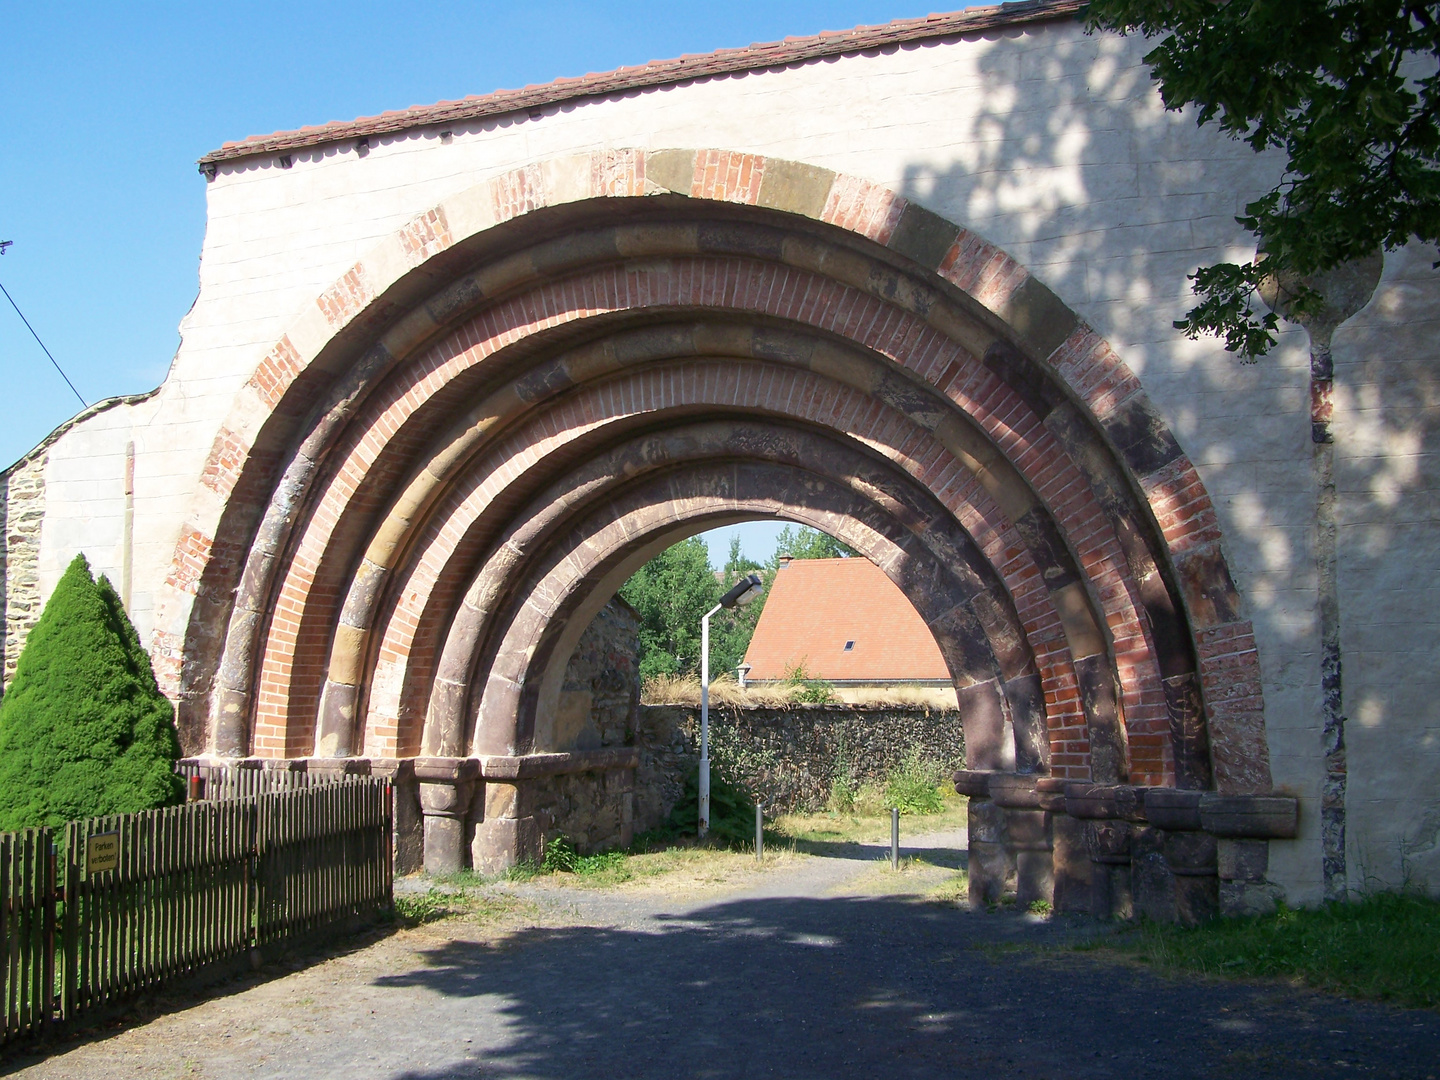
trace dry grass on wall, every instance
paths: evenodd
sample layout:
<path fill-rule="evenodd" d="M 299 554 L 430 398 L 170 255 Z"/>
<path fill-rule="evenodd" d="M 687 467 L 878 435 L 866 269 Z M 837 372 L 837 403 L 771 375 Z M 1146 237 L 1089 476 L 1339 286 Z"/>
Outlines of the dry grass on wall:
<path fill-rule="evenodd" d="M 836 702 L 874 708 L 895 707 L 955 708 L 953 692 L 920 686 L 834 688 Z M 775 683 L 740 687 L 734 679 L 723 676 L 712 681 L 709 695 L 711 706 L 781 708 L 804 702 L 804 684 Z M 701 691 L 699 676 L 664 675 L 647 679 L 641 694 L 642 703 L 648 705 L 675 705 L 696 707 L 700 705 Z M 952 698 L 947 704 L 942 697 L 947 692 Z"/>

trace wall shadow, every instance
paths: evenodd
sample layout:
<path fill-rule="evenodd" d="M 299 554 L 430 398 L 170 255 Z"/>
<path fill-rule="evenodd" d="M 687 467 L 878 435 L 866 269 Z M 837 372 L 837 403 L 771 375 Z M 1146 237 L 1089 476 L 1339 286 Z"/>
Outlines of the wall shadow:
<path fill-rule="evenodd" d="M 1202 263 L 1251 257 L 1255 241 L 1233 218 L 1278 178 L 1283 159 L 1257 156 L 1210 125 L 1197 129 L 1192 112 L 1165 113 L 1143 61 L 1145 42 L 1048 26 L 990 33 L 971 41 L 972 67 L 955 73 L 979 104 L 954 122 L 949 142 L 916 155 L 905 171 L 901 192 L 1005 248 L 1106 338 L 1137 375 L 1201 473 L 1221 521 L 1224 551 L 1255 627 L 1264 679 L 1266 721 L 1275 786 L 1302 797 L 1301 844 L 1272 846 L 1272 864 L 1302 903 L 1320 898 L 1319 806 L 1323 777 L 1313 454 L 1309 433 L 1308 336 L 1283 322 L 1279 346 L 1257 364 L 1244 366 L 1212 338 L 1186 342 L 1171 324 L 1195 304 L 1186 276 Z M 1334 334 L 1340 614 L 1350 757 L 1350 881 L 1395 885 L 1408 873 L 1429 874 L 1440 888 L 1440 805 L 1429 779 L 1440 764 L 1440 638 L 1433 615 L 1440 600 L 1440 549 L 1433 538 L 1440 519 L 1440 457 L 1433 450 L 1440 438 L 1440 273 L 1429 267 L 1435 252 L 1413 246 L 1387 256 L 1384 277 L 1371 303 Z"/>
<path fill-rule="evenodd" d="M 638 928 L 591 926 L 525 929 L 491 944 L 452 941 L 425 954 L 428 967 L 376 980 L 382 986 L 427 991 L 426 1025 L 437 1036 L 425 1051 L 432 1063 L 460 1046 L 452 1063 L 392 1073 L 399 1080 L 457 1080 L 461 1077 L 734 1077 L 1087 1077 L 1229 1075 L 1234 1068 L 1269 1077 L 1350 1075 L 1356 1065 L 1394 1076 L 1422 1075 L 1418 1065 L 1440 1051 L 1440 1016 L 1337 1002 L 1317 1009 L 1314 994 L 1206 982 L 1169 982 L 1126 965 L 1036 947 L 1060 942 L 1075 931 L 1005 915 L 981 916 L 903 896 L 874 899 L 751 898 L 650 920 Z"/>

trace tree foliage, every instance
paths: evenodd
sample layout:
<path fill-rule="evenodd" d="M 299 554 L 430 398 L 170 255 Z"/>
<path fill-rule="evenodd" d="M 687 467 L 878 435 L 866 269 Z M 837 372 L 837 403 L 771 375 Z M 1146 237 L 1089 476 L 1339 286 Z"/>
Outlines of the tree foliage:
<path fill-rule="evenodd" d="M 640 674 L 643 680 L 662 674 L 681 674 L 699 671 L 700 619 L 719 600 L 722 590 L 711 566 L 705 542 L 698 536 L 681 541 L 652 558 L 623 585 L 619 593 L 640 614 Z"/>
<path fill-rule="evenodd" d="M 1088 15 L 1089 27 L 1143 33 L 1160 41 L 1145 57 L 1167 109 L 1195 106 L 1197 123 L 1213 122 L 1257 151 L 1276 149 L 1286 155 L 1286 170 L 1276 187 L 1246 207 L 1238 222 L 1257 236 L 1261 250 L 1249 264 L 1222 263 L 1200 268 L 1191 278 L 1200 301 L 1176 327 L 1193 338 L 1203 333 L 1224 337 L 1226 348 L 1250 361 L 1274 346 L 1275 315 L 1252 305 L 1253 294 L 1271 275 L 1291 283 L 1383 249 L 1392 251 L 1413 239 L 1440 244 L 1440 2 L 1424 0 L 1092 0 Z M 1319 294 L 1301 285 L 1287 309 L 1298 316 L 1319 310 Z"/>
<path fill-rule="evenodd" d="M 709 560 L 707 544 L 698 536 L 684 540 L 651 559 L 621 588 L 620 595 L 638 611 L 641 620 L 639 669 L 642 680 L 663 674 L 698 674 L 700 663 L 700 619 L 742 575 L 760 572 L 766 591 L 750 605 L 719 611 L 711 619 L 710 675 L 733 671 L 743 659 L 759 618 L 782 553 L 798 559 L 849 557 L 854 551 L 828 535 L 809 528 L 786 526 L 778 534 L 776 551 L 765 567 L 744 555 L 739 536 L 732 536 L 726 564 L 717 575 Z"/>
<path fill-rule="evenodd" d="M 817 559 L 851 557 L 855 555 L 854 550 L 837 539 L 827 534 L 805 526 L 798 527 L 786 525 L 777 536 L 775 553 L 770 560 L 770 569 L 778 568 L 781 555 L 789 555 L 795 559 Z"/>
<path fill-rule="evenodd" d="M 0 705 L 0 831 L 47 825 L 93 816 L 135 812 L 175 803 L 184 790 L 172 767 L 180 751 L 170 702 L 160 693 L 149 661 L 114 589 L 104 576 L 95 582 L 84 556 L 77 556 L 67 569 L 27 639 L 13 679 Z"/>

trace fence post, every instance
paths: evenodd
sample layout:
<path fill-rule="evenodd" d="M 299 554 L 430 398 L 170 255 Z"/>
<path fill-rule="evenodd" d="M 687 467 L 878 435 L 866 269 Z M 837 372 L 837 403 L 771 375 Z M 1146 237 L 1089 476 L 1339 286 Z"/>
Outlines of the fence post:
<path fill-rule="evenodd" d="M 44 903 L 43 955 L 41 959 L 43 970 L 40 1007 L 41 1035 L 49 1035 L 55 1009 L 55 978 L 57 854 L 56 846 L 52 831 L 47 827 L 42 833 L 45 848 L 43 893 Z"/>
<path fill-rule="evenodd" d="M 248 932 L 251 964 L 258 968 L 260 957 L 257 949 L 258 933 L 257 923 L 258 891 L 257 871 L 259 862 L 258 841 L 258 811 L 259 797 L 252 795 L 246 801 L 245 823 L 247 856 L 245 860 L 243 900 L 244 906 L 243 924 Z"/>
<path fill-rule="evenodd" d="M 60 1020 L 68 1020 L 75 1013 L 78 979 L 78 924 L 80 905 L 80 872 L 78 859 L 79 835 L 79 823 L 71 822 L 66 827 L 64 915 L 61 938 Z"/>

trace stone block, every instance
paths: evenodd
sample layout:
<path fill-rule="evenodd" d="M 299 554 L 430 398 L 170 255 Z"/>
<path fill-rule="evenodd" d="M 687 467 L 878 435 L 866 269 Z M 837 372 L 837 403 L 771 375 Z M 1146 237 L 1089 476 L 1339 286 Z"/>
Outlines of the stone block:
<path fill-rule="evenodd" d="M 1014 857 L 1000 844 L 972 839 L 969 846 L 968 873 L 970 906 L 978 910 L 999 902 L 1006 896 L 1015 895 L 1017 869 Z"/>
<path fill-rule="evenodd" d="M 1110 820 L 1094 820 L 1084 823 L 1086 846 L 1092 862 L 1091 881 L 1091 912 L 1097 919 L 1130 919 L 1134 912 L 1131 889 L 1130 862 L 1130 825 L 1126 822 Z"/>
<path fill-rule="evenodd" d="M 1067 339 L 1077 324 L 1077 316 L 1059 297 L 1034 276 L 1028 276 L 1018 289 L 1001 305 L 1000 313 L 1039 357 L 1046 358 Z"/>
<path fill-rule="evenodd" d="M 1065 811 L 1071 816 L 1086 820 L 1125 820 L 1139 822 L 1145 820 L 1144 803 L 1146 789 L 1123 785 L 1100 785 L 1084 782 L 1068 782 L 1065 788 Z"/>
<path fill-rule="evenodd" d="M 829 170 L 781 159 L 767 160 L 757 200 L 759 205 L 798 214 L 815 219 L 821 218 L 835 174 Z"/>
<path fill-rule="evenodd" d="M 971 798 L 967 807 L 968 836 L 972 846 L 976 841 L 995 844 L 1001 843 L 1004 824 L 1004 811 L 987 799 Z"/>
<path fill-rule="evenodd" d="M 477 824 L 471 846 L 472 865 L 479 874 L 500 874 L 524 860 L 538 861 L 542 854 L 542 835 L 535 817 L 487 819 Z"/>
<path fill-rule="evenodd" d="M 1062 813 L 1052 816 L 1053 905 L 1057 912 L 1091 911 L 1091 898 L 1092 862 L 1084 840 L 1085 823 Z"/>
<path fill-rule="evenodd" d="M 1201 822 L 1205 831 L 1220 837 L 1267 839 L 1272 838 L 1294 839 L 1298 832 L 1298 799 L 1288 796 L 1226 795 L 1211 792 L 1205 794 L 1200 803 Z"/>
<path fill-rule="evenodd" d="M 989 770 L 960 770 L 952 774 L 956 792 L 973 799 L 989 799 L 989 779 L 994 773 Z"/>
<path fill-rule="evenodd" d="M 1165 832 L 1163 850 L 1166 860 L 1174 872 L 1184 874 L 1216 874 L 1218 841 L 1215 837 L 1199 832 Z"/>
<path fill-rule="evenodd" d="M 417 872 L 423 867 L 424 845 L 424 818 L 420 807 L 418 783 L 411 777 L 397 778 L 394 789 L 394 872 L 398 875 L 405 875 Z"/>
<path fill-rule="evenodd" d="M 433 816 L 427 814 L 424 818 L 423 834 L 424 842 L 423 867 L 427 874 L 434 875 L 453 874 L 465 867 L 464 850 L 467 827 L 465 819 L 454 816 Z"/>
<path fill-rule="evenodd" d="M 691 150 L 658 150 L 647 153 L 645 159 L 646 179 L 661 187 L 685 196 L 691 196 L 694 179 L 694 165 L 695 153 Z"/>
<path fill-rule="evenodd" d="M 1265 915 L 1273 913 L 1284 894 L 1282 889 L 1276 884 L 1225 880 L 1221 879 L 1218 886 L 1218 903 L 1220 914 L 1227 917 L 1242 917 L 1256 915 Z"/>
<path fill-rule="evenodd" d="M 1054 896 L 1054 877 L 1051 853 L 1047 850 L 1032 851 L 1023 850 L 1016 853 L 1016 904 L 1025 909 L 1034 903 L 1041 902 L 1053 906 Z"/>
<path fill-rule="evenodd" d="M 958 227 L 915 202 L 910 202 L 905 208 L 888 245 L 893 250 L 908 257 L 927 269 L 934 270 L 938 267 L 959 235 Z"/>
<path fill-rule="evenodd" d="M 989 776 L 989 792 L 991 798 L 997 806 L 1009 809 L 1038 809 L 1040 801 L 1036 786 L 1037 776 L 998 772 Z"/>
<path fill-rule="evenodd" d="M 1051 815 L 1041 810 L 1005 809 L 1002 840 L 1010 851 L 1048 851 L 1051 846 Z"/>
<path fill-rule="evenodd" d="M 1199 809 L 1202 792 L 1178 790 L 1169 788 L 1151 788 L 1144 793 L 1143 802 L 1145 816 L 1148 822 L 1158 828 L 1170 831 L 1186 831 L 1197 832 L 1202 828 Z"/>
<path fill-rule="evenodd" d="M 1254 883 L 1263 882 L 1267 876 L 1269 844 L 1265 840 L 1220 839 L 1217 843 L 1217 872 L 1221 880 Z"/>
<path fill-rule="evenodd" d="M 1196 876 L 1183 875 L 1176 873 L 1174 877 L 1175 889 L 1175 913 L 1177 923 L 1186 926 L 1196 926 L 1215 918 L 1220 911 L 1219 880 L 1213 873 Z"/>
<path fill-rule="evenodd" d="M 1172 923 L 1176 921 L 1176 901 L 1175 878 L 1163 854 L 1164 832 L 1149 826 L 1135 826 L 1131 832 L 1131 892 L 1135 914 L 1159 923 Z"/>
<path fill-rule="evenodd" d="M 1144 477 L 1160 469 L 1180 455 L 1181 451 L 1160 413 L 1145 394 L 1137 393 L 1115 409 L 1102 422 L 1109 436 L 1119 449 L 1126 462 L 1137 475 Z"/>
<path fill-rule="evenodd" d="M 1065 816 L 1065 787 L 1068 782 L 1064 778 L 1043 776 L 1036 780 L 1035 787 L 1039 808 L 1061 816 Z"/>

